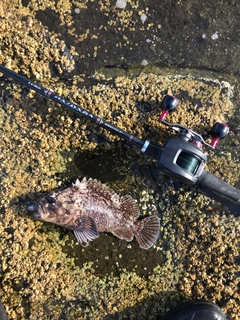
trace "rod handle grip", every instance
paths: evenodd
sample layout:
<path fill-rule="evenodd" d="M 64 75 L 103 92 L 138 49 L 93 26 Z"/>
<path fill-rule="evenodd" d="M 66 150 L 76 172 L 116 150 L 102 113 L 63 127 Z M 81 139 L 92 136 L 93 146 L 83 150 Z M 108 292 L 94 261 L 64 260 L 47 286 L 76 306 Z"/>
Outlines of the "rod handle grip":
<path fill-rule="evenodd" d="M 236 202 L 240 202 L 240 189 L 238 189 L 232 186 L 226 182 L 217 177 L 213 174 L 204 170 L 203 171 L 202 173 L 198 179 L 197 184 L 199 184 L 203 187 L 205 187 L 217 193 L 227 197 Z"/>

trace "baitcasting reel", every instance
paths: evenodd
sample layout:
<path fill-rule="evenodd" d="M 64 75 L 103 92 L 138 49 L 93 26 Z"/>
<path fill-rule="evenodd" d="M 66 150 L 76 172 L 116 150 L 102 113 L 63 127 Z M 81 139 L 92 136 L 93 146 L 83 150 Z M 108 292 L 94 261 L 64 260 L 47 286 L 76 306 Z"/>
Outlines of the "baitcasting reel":
<path fill-rule="evenodd" d="M 202 136 L 192 130 L 185 127 L 179 124 L 172 124 L 166 121 L 165 120 L 166 115 L 177 108 L 178 100 L 173 96 L 168 95 L 164 97 L 162 104 L 163 109 L 160 116 L 159 121 L 164 124 L 170 127 L 174 130 L 181 133 L 179 137 L 172 138 L 165 142 L 158 157 L 157 162 L 158 164 L 165 173 L 171 176 L 175 177 L 184 182 L 190 184 L 195 184 L 201 175 L 208 157 L 202 151 L 202 144 L 214 149 L 218 141 L 226 136 L 230 130 L 224 123 L 215 123 L 212 128 L 211 133 L 213 138 L 211 144 L 209 144 L 204 140 Z"/>

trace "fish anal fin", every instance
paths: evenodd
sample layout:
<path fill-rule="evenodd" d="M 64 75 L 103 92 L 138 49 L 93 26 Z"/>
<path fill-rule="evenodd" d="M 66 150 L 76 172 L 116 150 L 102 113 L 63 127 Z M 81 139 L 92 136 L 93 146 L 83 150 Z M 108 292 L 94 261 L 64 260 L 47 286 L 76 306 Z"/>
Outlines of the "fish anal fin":
<path fill-rule="evenodd" d="M 155 215 L 153 215 L 142 219 L 135 222 L 135 230 L 134 234 L 138 242 L 140 247 L 144 249 L 148 249 L 153 246 L 154 242 L 155 243 L 159 236 L 160 230 L 160 223 L 159 218 Z"/>
<path fill-rule="evenodd" d="M 77 225 L 74 230 L 74 232 L 75 236 L 80 244 L 85 247 L 86 246 L 88 245 L 88 242 L 98 238 L 99 235 L 98 232 L 96 225 L 94 221 L 91 217 L 85 216 L 78 216 L 77 221 Z"/>
<path fill-rule="evenodd" d="M 140 213 L 139 208 L 135 200 L 129 195 L 124 195 L 126 196 L 122 196 L 120 200 L 121 202 L 121 210 L 124 216 L 129 218 L 130 217 L 136 219 L 139 217 Z"/>
<path fill-rule="evenodd" d="M 114 229 L 116 230 L 112 230 L 111 233 L 117 237 L 121 239 L 125 240 L 129 242 L 133 240 L 134 235 L 132 231 L 127 229 Z"/>

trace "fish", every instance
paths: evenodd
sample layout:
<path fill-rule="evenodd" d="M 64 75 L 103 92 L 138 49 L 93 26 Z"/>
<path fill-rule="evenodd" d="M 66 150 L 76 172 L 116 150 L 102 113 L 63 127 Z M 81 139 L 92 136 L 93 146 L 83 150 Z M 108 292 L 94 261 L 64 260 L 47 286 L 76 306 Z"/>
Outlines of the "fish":
<path fill-rule="evenodd" d="M 129 195 L 119 195 L 109 187 L 95 179 L 90 178 L 88 179 L 84 177 L 81 181 L 78 179 L 69 187 L 62 190 L 50 193 L 36 202 L 36 203 L 27 207 L 29 211 L 37 211 L 32 216 L 36 219 L 48 222 L 73 230 L 76 240 L 84 247 L 88 246 L 89 242 L 99 237 L 99 232 L 104 232 L 111 233 L 115 236 L 128 242 L 132 241 L 135 237 L 140 247 L 146 250 L 152 247 L 159 237 L 160 227 L 160 221 L 157 215 L 152 215 L 139 219 L 140 215 L 140 211 L 137 202 Z"/>

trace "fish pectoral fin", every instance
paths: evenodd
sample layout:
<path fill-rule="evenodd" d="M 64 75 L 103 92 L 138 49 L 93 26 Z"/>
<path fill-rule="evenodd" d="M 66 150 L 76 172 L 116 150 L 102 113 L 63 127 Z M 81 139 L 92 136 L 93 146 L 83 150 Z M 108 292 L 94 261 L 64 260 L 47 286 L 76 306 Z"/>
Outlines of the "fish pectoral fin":
<path fill-rule="evenodd" d="M 89 241 L 91 241 L 99 237 L 98 231 L 96 225 L 94 221 L 91 217 L 83 216 L 79 216 L 77 219 L 77 225 L 74 231 L 75 237 L 76 237 L 78 242 L 83 246 L 87 246 Z"/>
<path fill-rule="evenodd" d="M 126 195 L 121 197 L 121 210 L 124 216 L 128 218 L 131 217 L 132 217 L 135 219 L 137 219 L 140 215 L 139 207 L 138 206 L 135 200 L 129 195 Z"/>
<path fill-rule="evenodd" d="M 129 242 L 133 240 L 134 235 L 132 231 L 125 229 L 127 230 L 121 229 L 114 229 L 116 230 L 112 230 L 111 233 L 117 237 L 124 240 L 129 241 Z"/>

